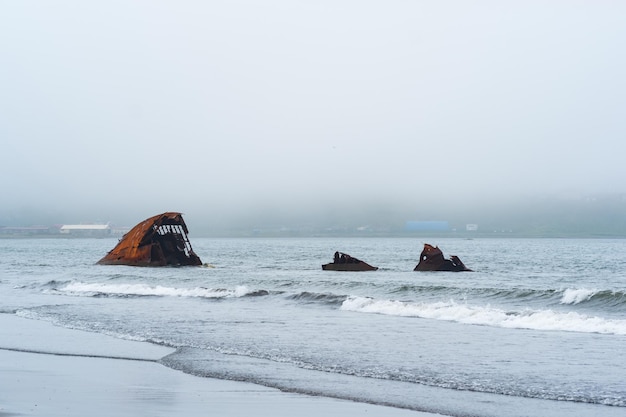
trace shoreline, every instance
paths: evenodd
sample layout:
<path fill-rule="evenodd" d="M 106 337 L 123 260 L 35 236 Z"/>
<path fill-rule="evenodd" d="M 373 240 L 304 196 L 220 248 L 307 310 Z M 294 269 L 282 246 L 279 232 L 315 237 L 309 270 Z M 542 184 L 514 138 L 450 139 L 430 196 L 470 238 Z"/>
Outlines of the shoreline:
<path fill-rule="evenodd" d="M 161 358 L 175 351 L 171 348 L 153 345 L 146 342 L 123 340 L 100 334 L 58 327 L 51 323 L 5 314 L 0 314 L 0 401 L 0 417 L 20 415 L 55 417 L 85 416 L 134 416 L 141 415 L 160 416 L 183 415 L 188 417 L 212 415 L 249 416 L 257 414 L 279 417 L 304 416 L 340 416 L 365 414 L 375 417 L 433 417 L 439 414 L 427 413 L 324 397 L 290 393 L 249 383 L 198 377 L 171 369 L 158 362 Z"/>

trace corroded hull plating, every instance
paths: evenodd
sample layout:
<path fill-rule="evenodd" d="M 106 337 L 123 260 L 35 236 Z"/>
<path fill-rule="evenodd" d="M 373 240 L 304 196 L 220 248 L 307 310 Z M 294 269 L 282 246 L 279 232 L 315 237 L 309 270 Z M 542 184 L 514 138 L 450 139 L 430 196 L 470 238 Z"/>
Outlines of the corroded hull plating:
<path fill-rule="evenodd" d="M 322 270 L 345 271 L 373 271 L 378 270 L 378 268 L 361 261 L 362 262 L 350 264 L 339 264 L 331 263 L 322 265 Z"/>
<path fill-rule="evenodd" d="M 133 227 L 108 254 L 98 261 L 97 264 L 112 265 L 151 266 L 196 266 L 202 264 L 200 258 L 195 254 L 187 237 L 188 230 L 181 214 L 174 212 L 167 212 L 147 219 Z"/>
<path fill-rule="evenodd" d="M 335 252 L 334 257 L 334 262 L 322 265 L 322 270 L 345 271 L 374 271 L 378 269 L 378 267 L 371 266 L 365 262 L 351 256 L 347 254 L 339 252 Z"/>
<path fill-rule="evenodd" d="M 448 271 L 455 272 L 470 271 L 457 256 L 451 256 L 450 259 L 445 259 L 442 252 L 438 247 L 428 244 L 424 244 L 424 248 L 420 256 L 419 262 L 414 269 L 414 271 Z"/>

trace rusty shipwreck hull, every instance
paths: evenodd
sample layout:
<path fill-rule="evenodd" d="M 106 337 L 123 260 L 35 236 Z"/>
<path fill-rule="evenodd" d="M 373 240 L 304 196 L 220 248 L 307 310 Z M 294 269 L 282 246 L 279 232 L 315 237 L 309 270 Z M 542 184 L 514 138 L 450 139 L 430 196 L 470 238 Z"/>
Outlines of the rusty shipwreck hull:
<path fill-rule="evenodd" d="M 343 271 L 356 271 L 354 272 L 363 271 L 375 271 L 379 268 L 370 265 L 362 261 L 355 264 L 338 264 L 330 263 L 322 265 L 322 270 Z"/>
<path fill-rule="evenodd" d="M 438 247 L 428 244 L 424 244 L 424 248 L 420 256 L 419 262 L 413 271 L 449 271 L 454 272 L 471 271 L 471 269 L 467 268 L 457 256 L 451 256 L 450 259 L 445 259 L 443 253 Z"/>
<path fill-rule="evenodd" d="M 202 265 L 201 260 L 194 252 L 187 236 L 188 230 L 181 213 L 173 212 L 167 212 L 149 218 L 139 223 L 128 232 L 109 253 L 96 263 L 104 265 L 157 266 L 193 266 Z"/>
<path fill-rule="evenodd" d="M 321 265 L 323 270 L 344 271 L 373 271 L 378 270 L 378 267 L 375 267 L 359 259 L 353 257 L 347 254 L 339 252 L 335 252 L 334 259 L 335 260 L 331 263 Z"/>

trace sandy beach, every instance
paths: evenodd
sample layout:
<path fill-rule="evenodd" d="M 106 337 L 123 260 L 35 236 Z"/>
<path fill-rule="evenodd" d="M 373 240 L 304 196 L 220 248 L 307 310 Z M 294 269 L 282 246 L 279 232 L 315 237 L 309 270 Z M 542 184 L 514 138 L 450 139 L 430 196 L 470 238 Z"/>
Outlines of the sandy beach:
<path fill-rule="evenodd" d="M 0 314 L 0 417 L 21 415 L 34 416 L 152 416 L 200 416 L 213 415 L 236 416 L 335 416 L 358 415 L 400 417 L 424 417 L 432 414 L 340 400 L 287 393 L 274 389 L 246 383 L 196 377 L 172 370 L 158 363 L 159 359 L 174 350 L 146 343 L 122 340 L 100 334 L 62 328 L 49 323 L 27 319 L 8 314 Z"/>

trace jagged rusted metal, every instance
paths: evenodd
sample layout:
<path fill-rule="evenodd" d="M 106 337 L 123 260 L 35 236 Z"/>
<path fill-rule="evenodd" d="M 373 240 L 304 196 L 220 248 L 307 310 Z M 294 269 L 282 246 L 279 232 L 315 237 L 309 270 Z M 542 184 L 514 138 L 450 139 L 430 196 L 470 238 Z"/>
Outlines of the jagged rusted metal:
<path fill-rule="evenodd" d="M 335 252 L 334 257 L 334 262 L 322 265 L 322 270 L 347 271 L 374 271 L 378 269 L 378 267 L 371 266 L 365 262 L 351 256 L 347 254 L 339 252 Z"/>
<path fill-rule="evenodd" d="M 438 247 L 428 244 L 424 244 L 424 248 L 420 256 L 419 262 L 413 271 L 450 271 L 454 272 L 471 271 L 471 269 L 467 268 L 457 256 L 451 256 L 450 259 L 445 259 L 442 252 Z"/>
<path fill-rule="evenodd" d="M 181 213 L 173 212 L 167 212 L 147 219 L 139 223 L 128 232 L 109 253 L 96 263 L 106 265 L 157 266 L 193 266 L 202 265 L 201 260 L 194 252 L 187 236 L 188 230 Z"/>

